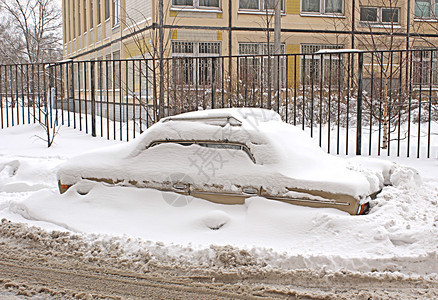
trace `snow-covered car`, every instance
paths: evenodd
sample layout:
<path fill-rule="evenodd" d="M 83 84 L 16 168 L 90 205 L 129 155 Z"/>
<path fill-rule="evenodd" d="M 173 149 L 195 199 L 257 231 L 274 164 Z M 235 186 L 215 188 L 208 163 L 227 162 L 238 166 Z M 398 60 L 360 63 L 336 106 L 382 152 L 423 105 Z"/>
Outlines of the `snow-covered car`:
<path fill-rule="evenodd" d="M 151 188 L 196 197 L 223 204 L 243 204 L 248 197 L 259 196 L 288 203 L 313 207 L 335 208 L 353 214 L 362 214 L 367 211 L 370 199 L 376 195 L 389 180 L 392 164 L 381 160 L 371 161 L 370 168 L 361 161 L 331 156 L 318 147 L 312 139 L 298 127 L 282 122 L 281 117 L 273 111 L 255 108 L 231 108 L 191 112 L 165 118 L 152 126 L 133 141 L 78 156 L 61 165 L 57 173 L 59 192 L 64 193 L 72 186 L 82 181 L 91 181 L 111 185 Z"/>

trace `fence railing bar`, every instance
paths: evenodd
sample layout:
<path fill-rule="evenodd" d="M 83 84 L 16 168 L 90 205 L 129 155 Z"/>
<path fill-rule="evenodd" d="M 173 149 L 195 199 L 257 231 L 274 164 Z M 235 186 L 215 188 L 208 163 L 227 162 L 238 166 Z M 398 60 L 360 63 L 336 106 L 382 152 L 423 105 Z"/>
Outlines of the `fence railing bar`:
<path fill-rule="evenodd" d="M 89 66 L 90 65 L 86 62 L 84 62 L 83 65 L 84 84 L 84 98 L 85 116 L 85 132 L 88 133 L 89 124 L 88 123 L 88 105 L 89 99 L 88 101 L 89 92 L 88 87 L 87 72 L 88 74 L 87 70 Z"/>
<path fill-rule="evenodd" d="M 260 107 L 263 108 L 264 102 L 264 71 L 263 73 L 264 65 L 264 59 L 262 58 L 260 58 L 260 66 L 261 64 L 260 71 Z"/>
<path fill-rule="evenodd" d="M 225 86 L 224 88 L 225 82 L 224 84 L 225 74 L 224 59 L 225 58 L 221 57 L 221 108 L 224 108 L 224 92 Z"/>
<path fill-rule="evenodd" d="M 10 99 L 11 105 L 11 118 L 12 126 L 16 125 L 15 124 L 15 119 L 14 115 L 15 105 L 14 97 L 13 92 L 14 94 L 13 87 L 13 70 L 12 72 L 13 65 L 11 65 L 9 66 L 10 82 L 10 91 L 11 95 Z"/>
<path fill-rule="evenodd" d="M 323 75 L 322 75 L 324 71 L 323 66 L 325 64 L 321 63 L 324 61 L 324 54 L 320 54 L 320 66 L 319 70 L 320 74 L 319 79 L 319 107 L 319 145 L 321 148 L 322 144 L 322 127 L 323 121 L 322 123 L 323 115 Z"/>
<path fill-rule="evenodd" d="M 49 100 L 48 97 L 47 81 L 46 66 L 44 63 L 41 67 L 43 74 L 43 93 L 42 97 L 38 96 L 39 108 L 43 107 L 43 105 L 45 110 L 44 117 L 44 122 L 48 125 L 50 121 L 49 116 L 47 109 L 48 108 L 47 104 Z M 40 123 L 43 122 L 41 118 L 41 116 L 39 120 L 38 120 Z M 40 89 L 38 85 L 38 93 L 40 93 Z M 41 105 L 41 101 L 40 99 L 41 97 L 43 102 Z M 40 113 L 41 111 L 41 109 L 37 109 L 39 110 Z"/>
<path fill-rule="evenodd" d="M 50 104 L 51 106 L 49 112 L 53 119 L 53 106 L 55 110 L 55 118 L 53 122 L 55 127 L 59 125 L 58 114 L 58 101 L 57 103 L 58 95 L 57 75 L 57 66 L 56 66 L 54 67 L 53 68 L 53 74 L 54 72 L 53 79 L 53 88 L 54 96 L 50 100 Z M 53 103 L 52 101 L 53 99 Z"/>
<path fill-rule="evenodd" d="M 244 95 L 243 104 L 246 108 L 247 104 L 248 94 L 248 71 L 249 73 L 248 67 L 248 63 L 247 61 L 248 57 L 243 57 L 244 61 L 245 75 L 244 73 L 245 81 L 243 83 L 245 89 L 244 90 Z"/>
<path fill-rule="evenodd" d="M 100 136 L 103 137 L 103 113 L 103 94 L 103 76 L 102 72 L 103 68 L 103 64 L 102 60 L 98 60 L 98 72 L 99 70 L 98 81 L 99 98 L 100 114 Z"/>
<path fill-rule="evenodd" d="M 370 92 L 370 98 L 369 103 L 370 101 L 369 124 L 369 145 L 368 154 L 371 155 L 372 153 L 372 141 L 373 121 L 373 112 L 374 92 L 374 53 L 372 53 L 371 58 L 371 78 L 370 87 L 371 85 Z"/>
<path fill-rule="evenodd" d="M 70 128 L 71 124 L 71 120 L 70 113 L 71 112 L 70 107 L 70 101 L 71 97 L 70 92 L 70 88 L 69 83 L 70 85 L 69 74 L 70 73 L 69 70 L 70 64 L 66 64 L 65 66 L 64 64 L 65 72 L 66 81 L 65 85 L 65 89 L 67 105 L 67 123 Z"/>
<path fill-rule="evenodd" d="M 60 74 L 60 79 L 56 81 L 58 82 L 59 80 L 60 84 L 60 88 L 59 91 L 61 94 L 59 95 L 61 100 L 61 122 L 63 126 L 64 124 L 64 95 L 63 90 L 64 92 L 63 85 L 63 65 L 58 65 L 59 72 Z"/>
<path fill-rule="evenodd" d="M 345 154 L 348 155 L 349 149 L 348 141 L 349 137 L 349 114 L 350 100 L 351 86 L 350 86 L 352 78 L 351 62 L 352 60 L 351 53 L 347 53 L 348 68 L 347 69 L 347 94 L 346 113 L 346 139 L 345 144 L 346 142 Z"/>
<path fill-rule="evenodd" d="M 399 95 L 397 108 L 398 114 L 398 123 L 397 128 L 398 126 L 397 139 L 397 157 L 401 156 L 400 155 L 401 135 L 401 117 L 402 103 L 403 93 L 402 82 L 403 76 L 402 72 L 403 60 L 403 52 L 400 52 L 399 65 Z"/>
<path fill-rule="evenodd" d="M 72 61 L 70 64 L 71 77 L 70 75 L 71 81 L 71 92 L 73 111 L 73 126 L 75 130 L 77 128 L 76 113 L 76 107 L 75 92 L 75 88 L 74 69 L 74 64 Z"/>
<path fill-rule="evenodd" d="M 305 89 L 306 71 L 306 62 L 305 64 L 306 59 L 302 59 L 302 63 L 303 67 L 302 66 L 303 72 L 301 73 L 303 73 L 301 77 L 303 78 L 302 83 L 302 130 L 306 129 L 305 128 L 305 115 L 306 117 L 305 110 L 305 93 L 306 87 Z"/>
<path fill-rule="evenodd" d="M 295 55 L 294 58 L 294 123 L 293 121 L 294 126 L 296 126 L 297 110 L 297 55 Z"/>
<path fill-rule="evenodd" d="M 117 61 L 118 71 L 117 85 L 119 92 L 119 132 L 121 142 L 123 139 L 123 104 L 122 85 L 122 60 Z"/>
<path fill-rule="evenodd" d="M 1 127 L 2 129 L 5 128 L 4 126 L 3 113 L 4 115 L 3 102 L 3 78 L 2 67 L 0 64 L 0 111 Z M 8 110 L 7 106 L 6 105 L 6 110 Z"/>
<path fill-rule="evenodd" d="M 338 92 L 337 102 L 338 106 L 337 117 L 337 153 L 339 156 L 340 150 L 340 120 L 341 114 L 340 110 L 342 93 L 341 87 L 342 77 L 341 79 L 341 74 L 342 58 L 341 53 L 338 53 L 338 64 L 337 68 Z"/>
<path fill-rule="evenodd" d="M 139 131 L 141 135 L 143 133 L 143 129 L 142 120 L 143 122 L 142 115 L 142 110 L 144 110 L 144 106 L 142 102 L 142 79 L 142 74 L 143 76 L 142 69 L 142 60 L 139 60 L 138 72 L 139 74 L 139 114 Z M 147 106 L 147 103 L 146 104 Z M 147 122 L 147 119 L 146 120 Z"/>
<path fill-rule="evenodd" d="M 288 123 L 289 123 L 289 117 L 288 119 L 289 113 L 288 114 L 289 110 L 289 58 L 290 57 L 286 56 L 285 61 L 286 66 L 285 71 L 285 97 L 286 95 L 285 104 L 285 122 Z"/>
<path fill-rule="evenodd" d="M 30 118 L 31 120 L 30 113 L 30 107 L 29 90 L 29 66 L 27 63 L 24 67 L 26 68 L 25 76 L 26 80 L 26 87 L 24 90 L 24 85 L 23 88 L 23 94 L 25 90 L 25 95 L 25 96 L 27 100 L 27 123 L 29 124 L 31 123 Z M 0 74 L 1 72 L 1 67 L 0 69 Z M 1 83 L 1 78 L 0 80 L 0 85 Z"/>
<path fill-rule="evenodd" d="M 23 65 L 21 65 L 20 68 L 20 76 L 21 90 L 22 108 L 22 124 L 25 124 L 25 119 L 26 121 L 25 114 L 25 103 L 24 86 L 24 82 L 23 78 L 24 74 Z"/>
<path fill-rule="evenodd" d="M 5 66 L 5 84 L 6 102 L 6 127 L 9 127 L 9 106 L 8 85 L 8 68 L 9 67 Z"/>
<path fill-rule="evenodd" d="M 316 69 L 315 60 L 314 54 L 312 54 L 312 65 L 310 65 L 310 82 L 311 86 L 310 91 L 310 97 L 311 101 L 310 106 L 311 106 L 310 111 L 310 136 L 313 137 L 314 119 L 314 78 L 316 73 L 315 70 Z"/>
<path fill-rule="evenodd" d="M 79 119 L 79 130 L 82 131 L 82 112 L 81 89 L 81 64 L 79 61 L 77 64 L 77 75 L 78 85 L 77 83 L 78 91 L 78 101 Z"/>
<path fill-rule="evenodd" d="M 432 97 L 433 81 L 433 71 L 434 51 L 430 50 L 430 67 L 429 65 L 430 70 L 429 79 L 430 83 L 429 90 L 429 102 L 428 121 L 428 129 L 427 148 L 427 158 L 430 158 L 430 146 L 431 126 L 430 122 L 431 114 L 431 101 Z M 421 114 L 420 117 L 419 124 L 421 121 Z"/>
<path fill-rule="evenodd" d="M 197 80 L 199 67 L 199 60 L 195 58 L 194 60 L 195 62 L 195 70 L 194 75 L 196 76 L 195 79 L 195 100 L 196 98 L 195 105 L 196 105 L 195 110 L 198 110 L 199 104 L 199 81 Z M 183 107 L 181 107 L 181 110 L 183 110 Z M 185 62 L 189 63 L 188 61 Z M 189 103 L 186 104 L 189 105 Z M 193 64 L 193 59 L 192 62 Z"/>
<path fill-rule="evenodd" d="M 91 133 L 93 137 L 96 137 L 96 78 L 95 61 L 93 60 L 91 61 L 90 62 L 90 89 L 91 97 L 90 101 L 91 107 Z"/>
<path fill-rule="evenodd" d="M 136 60 L 132 61 L 132 91 L 133 89 L 132 95 L 133 93 L 132 100 L 133 112 L 132 116 L 133 122 L 133 138 L 137 137 L 136 136 L 136 107 L 137 103 L 135 79 L 135 64 Z M 168 99 L 168 104 L 169 102 L 169 97 Z M 168 70 L 167 72 L 168 75 Z M 168 90 L 169 92 L 169 87 Z M 168 69 L 168 65 L 167 68 Z"/>
<path fill-rule="evenodd" d="M 381 153 L 380 149 L 381 141 L 382 117 L 383 115 L 382 111 L 383 99 L 384 95 L 383 78 L 383 67 L 382 67 L 380 69 L 380 89 L 379 108 L 379 127 L 378 146 L 377 144 L 378 152 L 379 157 Z M 383 63 L 384 56 L 384 54 L 382 51 L 381 53 L 380 61 L 381 67 Z"/>
<path fill-rule="evenodd" d="M 421 131 L 421 117 L 422 99 L 422 95 L 423 75 L 423 67 L 422 69 L 423 62 L 423 58 L 424 52 L 422 51 L 420 51 L 420 81 L 419 90 L 418 109 L 418 130 L 417 135 L 418 133 L 417 140 L 417 158 L 419 158 L 420 154 L 420 149 L 421 141 L 420 143 Z"/>
<path fill-rule="evenodd" d="M 125 98 L 125 103 L 124 105 L 126 110 L 125 114 L 126 120 L 126 141 L 129 141 L 129 82 L 128 78 L 129 74 L 129 61 L 124 61 L 125 69 L 125 92 L 124 90 L 125 95 L 126 96 L 121 99 Z M 123 79 L 122 82 L 120 86 L 120 93 L 123 93 L 123 89 L 122 87 L 123 83 Z M 163 69 L 164 71 L 164 66 Z"/>
<path fill-rule="evenodd" d="M 150 128 L 149 127 L 149 90 L 149 61 L 146 61 L 146 72 L 145 76 L 146 82 L 145 81 L 146 87 L 146 129 Z"/>
<path fill-rule="evenodd" d="M 280 56 L 277 56 L 277 78 L 276 76 L 277 81 L 276 84 L 277 84 L 276 88 L 277 94 L 276 104 L 277 110 L 276 108 L 277 113 L 280 113 L 280 101 L 281 85 L 280 68 L 281 68 L 280 61 Z"/>
<path fill-rule="evenodd" d="M 19 82 L 18 73 L 18 65 L 15 65 L 15 101 L 17 109 L 16 113 L 17 119 L 17 125 L 20 125 L 20 108 L 19 97 L 18 80 Z M 24 124 L 23 122 L 22 124 Z"/>

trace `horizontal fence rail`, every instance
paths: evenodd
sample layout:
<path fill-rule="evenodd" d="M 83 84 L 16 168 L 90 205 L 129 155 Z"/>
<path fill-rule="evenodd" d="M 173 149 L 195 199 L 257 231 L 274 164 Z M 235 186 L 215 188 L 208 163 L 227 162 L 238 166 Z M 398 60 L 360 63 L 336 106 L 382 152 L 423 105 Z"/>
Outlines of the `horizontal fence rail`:
<path fill-rule="evenodd" d="M 261 107 L 277 111 L 286 122 L 300 127 L 317 140 L 318 144 L 330 153 L 340 154 L 412 156 L 429 158 L 438 156 L 438 50 L 423 49 L 392 51 L 350 51 L 339 49 L 300 54 L 193 57 L 176 57 L 161 59 L 137 59 L 74 61 L 65 61 L 53 64 L 1 65 L 0 73 L 1 128 L 30 123 L 40 123 L 52 126 L 64 125 L 73 127 L 96 136 L 127 141 L 135 137 L 163 117 L 196 110 L 229 107 Z"/>

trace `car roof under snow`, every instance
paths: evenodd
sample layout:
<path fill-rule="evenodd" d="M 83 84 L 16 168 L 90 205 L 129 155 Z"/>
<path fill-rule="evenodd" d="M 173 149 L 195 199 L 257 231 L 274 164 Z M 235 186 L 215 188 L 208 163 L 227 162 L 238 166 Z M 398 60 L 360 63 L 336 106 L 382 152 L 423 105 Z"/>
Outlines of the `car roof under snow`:
<path fill-rule="evenodd" d="M 164 118 L 151 127 L 136 140 L 137 144 L 130 155 L 135 156 L 155 142 L 160 141 L 212 141 L 235 142 L 247 145 L 257 162 L 263 164 L 270 164 L 276 162 L 275 157 L 280 157 L 281 153 L 272 156 L 272 151 L 276 150 L 275 143 L 269 137 L 270 132 L 268 124 L 275 124 L 279 131 L 281 126 L 286 124 L 281 121 L 280 115 L 273 111 L 259 108 L 226 108 L 220 109 L 190 112 Z M 271 149 L 261 151 L 260 147 Z M 289 128 L 294 126 L 287 125 Z"/>
<path fill-rule="evenodd" d="M 227 108 L 221 109 L 200 111 L 190 112 L 165 118 L 161 121 L 165 123 L 171 121 L 193 122 L 197 122 L 212 125 L 226 126 L 228 124 L 232 126 L 242 126 L 243 123 L 251 123 L 252 126 L 258 126 L 261 122 L 276 121 L 281 121 L 281 118 L 275 111 L 257 108 Z"/>

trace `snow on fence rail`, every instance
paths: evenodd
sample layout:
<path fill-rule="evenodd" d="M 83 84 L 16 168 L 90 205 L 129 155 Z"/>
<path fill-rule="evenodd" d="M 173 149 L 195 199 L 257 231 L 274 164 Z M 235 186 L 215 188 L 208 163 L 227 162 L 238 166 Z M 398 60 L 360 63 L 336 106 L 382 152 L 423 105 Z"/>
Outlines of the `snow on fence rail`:
<path fill-rule="evenodd" d="M 52 64 L 0 65 L 0 90 L 1 128 L 27 123 L 44 122 L 72 126 L 91 134 L 113 139 L 130 140 L 163 117 L 193 110 L 226 107 L 262 107 L 277 110 L 285 121 L 301 127 L 319 142 L 329 153 L 344 154 L 390 155 L 424 157 L 437 157 L 438 149 L 438 51 L 431 49 L 416 49 L 395 51 L 323 51 L 316 53 L 277 55 L 257 55 L 206 57 L 177 57 L 160 60 L 146 59 L 79 61 L 68 60 Z"/>

